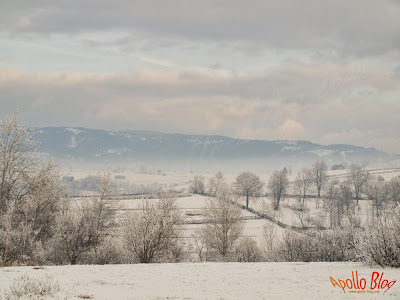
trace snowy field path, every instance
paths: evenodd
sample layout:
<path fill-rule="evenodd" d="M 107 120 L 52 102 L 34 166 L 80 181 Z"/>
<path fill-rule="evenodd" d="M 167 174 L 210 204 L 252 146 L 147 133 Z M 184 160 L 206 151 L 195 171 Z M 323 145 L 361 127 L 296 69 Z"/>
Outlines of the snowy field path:
<path fill-rule="evenodd" d="M 382 299 L 400 299 L 400 269 L 383 269 L 376 267 L 369 267 L 354 263 L 184 263 L 182 264 L 113 265 L 54 266 L 36 270 L 32 267 L 16 267 L 0 268 L 0 291 L 7 290 L 15 278 L 19 277 L 24 274 L 37 278 L 48 275 L 58 280 L 61 286 L 61 293 L 57 295 L 57 299 L 82 299 L 82 296 L 89 296 L 93 299 L 243 299 Z M 398 280 L 388 292 L 370 293 L 345 293 L 338 287 L 334 288 L 330 280 L 330 275 L 336 280 L 340 279 L 345 280 L 352 277 L 352 271 L 358 271 L 359 278 L 366 277 L 367 285 L 365 290 L 369 290 L 372 272 L 384 272 L 383 279 Z"/>

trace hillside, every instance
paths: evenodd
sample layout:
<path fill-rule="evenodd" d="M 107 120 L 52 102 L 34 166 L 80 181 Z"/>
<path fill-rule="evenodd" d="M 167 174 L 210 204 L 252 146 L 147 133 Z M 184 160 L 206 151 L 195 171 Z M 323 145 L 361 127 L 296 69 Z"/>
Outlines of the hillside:
<path fill-rule="evenodd" d="M 374 148 L 366 148 L 357 146 L 340 144 L 332 145 L 321 145 L 305 141 L 273 141 L 236 139 L 222 136 L 202 135 L 169 134 L 151 131 L 110 131 L 81 128 L 52 127 L 38 128 L 33 137 L 41 143 L 40 151 L 49 154 L 58 159 L 73 159 L 93 162 L 116 161 L 143 162 L 189 162 L 193 164 L 197 162 L 206 162 L 222 164 L 234 161 L 246 162 L 255 165 L 262 163 L 269 163 L 282 165 L 307 164 L 318 159 L 323 159 L 330 165 L 338 163 L 356 161 L 368 161 L 370 165 L 388 165 L 399 159 L 399 155 L 390 155 Z"/>

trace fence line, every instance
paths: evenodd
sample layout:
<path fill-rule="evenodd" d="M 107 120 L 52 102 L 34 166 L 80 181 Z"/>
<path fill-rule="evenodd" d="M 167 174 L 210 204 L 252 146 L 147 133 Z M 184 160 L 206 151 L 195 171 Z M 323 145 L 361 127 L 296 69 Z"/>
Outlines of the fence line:
<path fill-rule="evenodd" d="M 283 223 L 269 215 L 265 213 L 258 212 L 251 208 L 246 208 L 245 206 L 233 201 L 231 201 L 233 205 L 236 205 L 242 208 L 243 209 L 248 211 L 254 214 L 260 218 L 266 219 L 274 223 L 282 228 L 287 229 L 285 228 L 291 229 L 297 231 L 303 231 L 314 228 L 315 227 L 308 227 L 304 226 L 302 227 L 294 226 Z M 324 227 L 319 227 L 319 229 L 323 230 L 327 229 Z"/>
<path fill-rule="evenodd" d="M 207 224 L 212 223 L 215 221 L 204 219 L 202 220 L 187 220 L 177 223 L 177 225 L 182 225 L 199 224 Z M 248 220 L 252 220 L 261 219 L 261 217 L 254 215 L 256 216 L 244 216 L 239 218 L 240 221 Z"/>

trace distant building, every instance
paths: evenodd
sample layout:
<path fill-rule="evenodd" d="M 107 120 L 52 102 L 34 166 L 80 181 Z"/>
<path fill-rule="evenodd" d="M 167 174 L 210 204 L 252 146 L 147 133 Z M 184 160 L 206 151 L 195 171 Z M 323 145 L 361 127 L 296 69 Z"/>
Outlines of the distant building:
<path fill-rule="evenodd" d="M 73 182 L 74 180 L 74 176 L 63 176 L 62 181 L 66 183 L 69 182 Z"/>
<path fill-rule="evenodd" d="M 126 179 L 127 178 L 123 175 L 117 175 L 113 178 L 115 179 L 122 180 L 122 179 Z"/>

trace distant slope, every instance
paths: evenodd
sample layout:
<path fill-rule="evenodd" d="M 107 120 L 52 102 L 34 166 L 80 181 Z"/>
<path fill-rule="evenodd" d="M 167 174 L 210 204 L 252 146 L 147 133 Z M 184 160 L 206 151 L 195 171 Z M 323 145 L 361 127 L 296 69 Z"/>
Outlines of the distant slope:
<path fill-rule="evenodd" d="M 88 161 L 121 160 L 137 161 L 180 160 L 192 161 L 201 160 L 248 160 L 265 161 L 265 160 L 286 162 L 305 161 L 305 162 L 323 159 L 333 164 L 345 161 L 367 161 L 377 163 L 384 163 L 400 158 L 373 148 L 367 148 L 350 145 L 321 145 L 305 141 L 272 141 L 236 139 L 222 136 L 170 134 L 151 131 L 109 131 L 80 128 L 52 127 L 38 128 L 33 137 L 42 144 L 40 151 L 47 153 L 59 159 L 75 159 Z"/>

